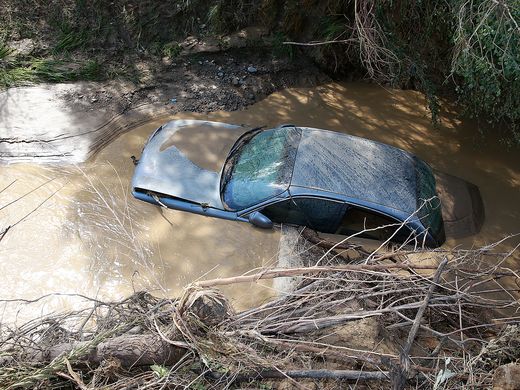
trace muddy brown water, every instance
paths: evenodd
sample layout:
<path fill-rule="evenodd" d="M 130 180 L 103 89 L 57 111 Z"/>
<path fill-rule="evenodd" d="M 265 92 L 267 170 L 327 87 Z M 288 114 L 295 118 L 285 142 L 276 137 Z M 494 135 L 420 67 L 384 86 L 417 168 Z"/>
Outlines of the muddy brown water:
<path fill-rule="evenodd" d="M 176 296 L 186 284 L 194 280 L 239 275 L 258 267 L 276 264 L 280 233 L 276 231 L 259 230 L 247 224 L 218 220 L 156 207 L 133 199 L 128 189 L 133 167 L 130 156 L 138 156 L 146 139 L 161 123 L 150 122 L 121 136 L 107 146 L 92 160 L 80 165 L 59 165 L 15 164 L 0 166 L 0 229 L 21 220 L 8 231 L 0 245 L 0 299 L 33 299 L 48 293 L 80 294 L 101 299 L 115 299 L 123 297 L 135 290 L 147 289 L 159 295 Z M 413 91 L 390 90 L 373 85 L 360 83 L 332 84 L 309 89 L 289 89 L 273 94 L 244 111 L 201 114 L 179 114 L 171 118 L 204 119 L 253 126 L 272 126 L 284 123 L 335 130 L 384 142 L 413 152 L 439 170 L 458 176 L 479 186 L 486 209 L 486 221 L 479 235 L 458 240 L 447 240 L 446 247 L 474 247 L 490 244 L 520 230 L 520 154 L 503 146 L 496 140 L 482 140 L 473 121 L 460 119 L 452 106 L 444 103 L 439 127 L 435 128 L 431 124 L 423 95 Z M 225 290 L 239 308 L 266 300 L 274 294 L 272 283 L 266 282 L 233 286 Z M 43 313 L 78 307 L 78 299 L 63 295 L 42 301 L 36 310 Z M 34 315 L 35 307 L 10 302 L 0 306 L 4 319 Z M 196 158 L 209 167 L 219 158 L 209 146 L 201 143 Z M 513 248 L 520 240 L 517 236 L 501 245 L 505 250 Z M 219 140 L 207 133 L 207 139 L 227 144 L 229 140 Z M 519 258 L 509 260 L 517 269 Z"/>

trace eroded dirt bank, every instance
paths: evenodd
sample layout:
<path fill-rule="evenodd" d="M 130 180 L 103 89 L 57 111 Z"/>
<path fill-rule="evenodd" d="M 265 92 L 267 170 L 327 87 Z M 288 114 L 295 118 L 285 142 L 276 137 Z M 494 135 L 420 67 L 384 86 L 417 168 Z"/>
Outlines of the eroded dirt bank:
<path fill-rule="evenodd" d="M 487 220 L 480 234 L 474 237 L 448 242 L 448 246 L 472 247 L 492 243 L 511 233 L 518 232 L 520 216 L 518 197 L 520 186 L 519 155 L 504 150 L 498 142 L 484 141 L 475 136 L 474 123 L 458 119 L 455 111 L 445 104 L 439 128 L 432 127 L 422 94 L 411 91 L 390 90 L 364 83 L 330 84 L 317 87 L 288 89 L 273 94 L 241 112 L 183 113 L 167 116 L 156 122 L 151 122 L 124 134 L 104 148 L 89 163 L 78 165 L 45 165 L 15 164 L 1 167 L 0 190 L 9 187 L 0 194 L 0 222 L 6 226 L 22 221 L 10 229 L 1 242 L 0 296 L 7 298 L 33 298 L 49 292 L 79 293 L 106 298 L 120 297 L 143 288 L 168 296 L 176 296 L 184 284 L 197 279 L 236 275 L 276 261 L 280 233 L 257 230 L 246 224 L 222 221 L 159 208 L 135 200 L 129 195 L 128 185 L 133 169 L 131 155 L 138 156 L 147 137 L 163 121 L 174 118 L 206 119 L 253 126 L 291 123 L 346 132 L 395 145 L 415 153 L 438 169 L 471 181 L 479 186 L 485 203 Z M 256 283 L 243 285 L 225 292 L 243 306 L 266 299 L 273 293 L 269 282 L 262 286 Z M 55 310 L 74 304 L 66 298 L 47 301 L 45 310 Z M 512 248 L 519 239 L 512 239 L 504 248 Z M 210 155 L 211 151 L 201 146 L 201 153 Z"/>

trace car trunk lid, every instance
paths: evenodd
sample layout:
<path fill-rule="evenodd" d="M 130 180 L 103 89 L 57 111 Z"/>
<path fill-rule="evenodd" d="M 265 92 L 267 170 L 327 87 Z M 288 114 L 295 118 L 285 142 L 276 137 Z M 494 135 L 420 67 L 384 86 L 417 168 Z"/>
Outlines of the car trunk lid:
<path fill-rule="evenodd" d="M 448 238 L 460 238 L 469 236 L 479 232 L 485 220 L 485 214 L 483 202 L 478 187 L 473 184 L 455 176 L 440 172 L 435 172 L 437 191 L 442 204 L 442 215 L 444 222 L 445 233 Z"/>

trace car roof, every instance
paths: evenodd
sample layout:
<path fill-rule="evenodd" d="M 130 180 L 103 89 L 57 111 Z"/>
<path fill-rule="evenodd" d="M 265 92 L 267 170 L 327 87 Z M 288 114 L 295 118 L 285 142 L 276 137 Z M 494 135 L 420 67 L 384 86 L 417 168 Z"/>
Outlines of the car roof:
<path fill-rule="evenodd" d="M 411 214 L 417 210 L 417 204 L 415 164 L 411 154 L 395 147 L 366 139 L 349 135 L 319 129 L 300 127 L 301 137 L 295 161 L 291 182 L 291 186 L 295 186 L 324 191 L 371 203 L 380 205 Z"/>

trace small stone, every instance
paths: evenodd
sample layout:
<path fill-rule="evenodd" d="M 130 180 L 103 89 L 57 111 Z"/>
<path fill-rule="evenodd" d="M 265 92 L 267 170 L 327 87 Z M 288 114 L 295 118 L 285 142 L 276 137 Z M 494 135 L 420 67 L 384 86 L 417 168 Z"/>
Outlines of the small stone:
<path fill-rule="evenodd" d="M 199 66 L 200 65 L 203 65 L 203 62 L 202 61 L 198 61 Z"/>
<path fill-rule="evenodd" d="M 495 371 L 493 377 L 493 390 L 515 390 L 520 389 L 520 364 L 511 363 L 498 367 Z"/>
<path fill-rule="evenodd" d="M 240 80 L 237 77 L 233 77 L 232 82 L 232 84 L 236 86 L 240 84 Z"/>
<path fill-rule="evenodd" d="M 252 66 L 249 66 L 247 69 L 248 72 L 251 73 L 255 73 L 257 72 L 257 68 Z"/>
<path fill-rule="evenodd" d="M 222 69 L 222 66 L 219 66 L 218 69 L 218 71 L 222 71 L 223 67 Z"/>
<path fill-rule="evenodd" d="M 221 78 L 224 76 L 224 73 L 222 72 L 218 72 L 217 75 L 220 79 Z"/>
<path fill-rule="evenodd" d="M 93 103 L 97 102 L 99 100 L 96 98 L 92 98 L 90 102 Z"/>
<path fill-rule="evenodd" d="M 248 96 L 248 97 L 250 100 L 254 100 L 255 99 L 255 95 L 252 93 L 251 92 Z"/>
<path fill-rule="evenodd" d="M 78 95 L 78 99 L 82 99 L 84 96 L 85 95 Z"/>

